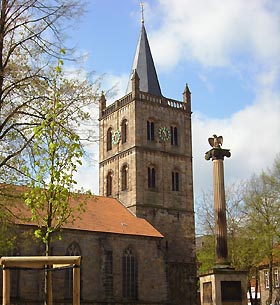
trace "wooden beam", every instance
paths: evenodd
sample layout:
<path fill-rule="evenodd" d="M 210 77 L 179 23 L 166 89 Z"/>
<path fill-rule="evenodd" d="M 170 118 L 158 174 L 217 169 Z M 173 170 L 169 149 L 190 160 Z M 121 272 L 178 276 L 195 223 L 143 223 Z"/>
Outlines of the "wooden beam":
<path fill-rule="evenodd" d="M 0 259 L 0 263 L 1 265 L 5 265 L 5 267 L 12 267 L 33 268 L 42 268 L 46 265 L 55 265 L 59 264 L 68 265 L 80 265 L 80 260 L 81 260 L 80 256 L 32 256 L 28 257 L 3 257 Z"/>

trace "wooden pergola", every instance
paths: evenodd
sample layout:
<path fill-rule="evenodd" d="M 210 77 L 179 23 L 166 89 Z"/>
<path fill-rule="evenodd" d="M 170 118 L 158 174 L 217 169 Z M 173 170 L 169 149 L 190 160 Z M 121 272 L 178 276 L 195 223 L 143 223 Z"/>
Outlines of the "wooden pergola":
<path fill-rule="evenodd" d="M 50 268 L 73 267 L 73 305 L 80 305 L 80 268 L 81 256 L 31 256 L 29 257 L 3 257 L 0 259 L 0 263 L 3 269 L 3 300 L 2 305 L 10 305 L 10 269 L 17 268 L 28 268 L 41 269 L 46 267 Z M 48 304 L 52 304 L 52 296 L 50 296 Z"/>

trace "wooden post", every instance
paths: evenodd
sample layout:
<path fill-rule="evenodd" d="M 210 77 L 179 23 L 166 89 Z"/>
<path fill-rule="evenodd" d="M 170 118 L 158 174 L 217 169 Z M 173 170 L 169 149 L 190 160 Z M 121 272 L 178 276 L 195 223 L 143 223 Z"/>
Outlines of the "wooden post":
<path fill-rule="evenodd" d="M 73 272 L 73 304 L 78 305 L 80 305 L 80 266 L 74 265 Z"/>
<path fill-rule="evenodd" d="M 6 267 L 4 265 L 3 274 L 3 305 L 10 305 L 10 270 L 4 268 Z"/>

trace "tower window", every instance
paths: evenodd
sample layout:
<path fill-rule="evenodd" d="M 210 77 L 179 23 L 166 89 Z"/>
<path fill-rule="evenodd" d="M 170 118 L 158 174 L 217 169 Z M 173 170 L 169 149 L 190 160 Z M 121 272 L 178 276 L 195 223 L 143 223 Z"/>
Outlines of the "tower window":
<path fill-rule="evenodd" d="M 121 137 L 122 143 L 126 143 L 127 142 L 128 130 L 128 123 L 126 119 L 122 121 L 121 128 Z"/>
<path fill-rule="evenodd" d="M 178 146 L 178 128 L 174 126 L 172 126 L 170 127 L 171 137 L 171 145 L 176 146 Z"/>
<path fill-rule="evenodd" d="M 112 150 L 112 128 L 109 128 L 107 132 L 107 151 Z"/>
<path fill-rule="evenodd" d="M 154 141 L 154 122 L 152 121 L 147 121 L 147 140 L 152 141 Z"/>
<path fill-rule="evenodd" d="M 138 271 L 137 260 L 135 256 L 130 248 L 128 248 L 124 251 L 122 261 L 122 265 L 123 287 L 123 297 L 126 299 L 132 300 L 136 300 L 138 297 Z"/>
<path fill-rule="evenodd" d="M 172 191 L 179 191 L 179 173 L 177 172 L 172 172 Z"/>
<path fill-rule="evenodd" d="M 156 172 L 154 167 L 148 167 L 148 188 L 155 188 L 156 186 Z"/>
<path fill-rule="evenodd" d="M 111 196 L 112 194 L 112 184 L 113 180 L 112 176 L 112 172 L 110 172 L 107 174 L 106 181 L 106 196 Z"/>
<path fill-rule="evenodd" d="M 121 170 L 121 187 L 122 191 L 124 191 L 128 189 L 128 166 L 126 165 L 124 165 Z"/>

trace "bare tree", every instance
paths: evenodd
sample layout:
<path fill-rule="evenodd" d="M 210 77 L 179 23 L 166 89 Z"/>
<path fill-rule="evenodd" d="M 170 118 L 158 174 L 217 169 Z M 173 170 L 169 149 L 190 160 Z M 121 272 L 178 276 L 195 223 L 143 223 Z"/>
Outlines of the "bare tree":
<path fill-rule="evenodd" d="M 40 109 L 42 101 L 45 93 L 37 89 L 46 81 L 46 69 L 51 63 L 53 59 L 61 56 L 61 51 L 64 47 L 63 42 L 63 26 L 66 26 L 68 21 L 80 15 L 83 11 L 83 3 L 80 1 L 64 0 L 1 0 L 0 31 L 0 178 L 0 183 L 13 178 L 11 174 L 14 169 L 20 170 L 19 167 L 23 162 L 19 157 L 30 143 L 34 137 L 33 128 L 39 124 L 44 117 L 44 113 Z"/>

